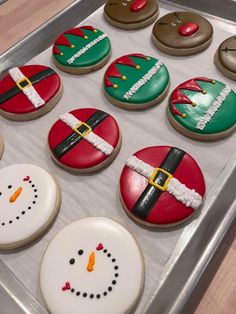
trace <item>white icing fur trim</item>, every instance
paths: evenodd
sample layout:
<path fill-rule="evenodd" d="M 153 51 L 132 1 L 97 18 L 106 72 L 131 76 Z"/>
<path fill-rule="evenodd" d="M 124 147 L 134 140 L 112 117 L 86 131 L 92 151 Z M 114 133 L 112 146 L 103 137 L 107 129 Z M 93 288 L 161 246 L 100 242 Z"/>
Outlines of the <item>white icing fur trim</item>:
<path fill-rule="evenodd" d="M 212 118 L 216 113 L 223 103 L 231 91 L 231 89 L 230 87 L 226 85 L 222 90 L 219 95 L 213 103 L 209 108 L 204 114 L 204 115 L 198 122 L 196 126 L 197 129 L 202 130 L 206 127 L 207 124 Z"/>
<path fill-rule="evenodd" d="M 80 50 L 73 55 L 72 57 L 67 60 L 68 65 L 69 64 L 73 64 L 74 61 L 82 55 L 84 54 L 91 48 L 101 41 L 108 36 L 105 34 L 100 35 L 98 38 L 97 38 L 88 44 Z"/>
<path fill-rule="evenodd" d="M 33 105 L 36 109 L 37 108 L 45 104 L 45 102 L 40 96 L 32 84 L 31 86 L 23 88 L 22 91 L 30 101 Z M 25 77 L 18 67 L 15 67 L 9 70 L 9 74 L 13 80 L 17 83 L 19 81 L 24 79 Z"/>
<path fill-rule="evenodd" d="M 172 195 L 179 201 L 186 205 L 188 207 L 190 207 L 194 209 L 198 209 L 202 202 L 202 198 L 194 189 L 190 189 L 183 184 L 177 179 L 173 177 L 172 177 L 168 183 L 166 191 Z M 126 160 L 125 164 L 130 168 L 138 173 L 148 179 L 150 178 L 155 168 L 146 163 L 139 159 L 135 156 L 131 156 Z"/>
<path fill-rule="evenodd" d="M 144 85 L 157 73 L 160 68 L 162 64 L 163 63 L 159 60 L 140 80 L 132 86 L 128 92 L 127 91 L 123 97 L 124 98 L 127 100 L 128 100 Z"/>
<path fill-rule="evenodd" d="M 91 131 L 90 133 L 85 136 L 85 139 L 91 144 L 103 153 L 108 156 L 111 155 L 114 150 L 113 146 L 111 145 L 99 136 Z M 70 113 L 66 113 L 60 116 L 60 120 L 64 122 L 66 124 L 73 129 L 74 128 L 80 124 L 83 123 L 71 114 Z"/>

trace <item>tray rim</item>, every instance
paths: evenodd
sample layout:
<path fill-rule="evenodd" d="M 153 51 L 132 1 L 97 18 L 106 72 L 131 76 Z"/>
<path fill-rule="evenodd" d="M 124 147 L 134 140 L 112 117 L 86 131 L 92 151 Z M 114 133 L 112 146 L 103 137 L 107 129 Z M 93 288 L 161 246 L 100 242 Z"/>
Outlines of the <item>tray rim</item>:
<path fill-rule="evenodd" d="M 219 224 L 216 231 L 212 233 L 204 249 L 201 253 L 199 259 L 195 264 L 190 277 L 186 279 L 185 285 L 180 289 L 176 299 L 172 299 L 168 298 L 168 307 L 157 301 L 157 297 L 165 297 L 166 283 L 176 271 L 175 267 L 178 266 L 179 257 L 183 255 L 190 244 L 196 233 L 204 224 L 205 215 L 209 214 L 209 210 L 201 214 L 199 218 L 190 225 L 185 228 L 163 272 L 167 274 L 166 278 L 163 276 L 159 285 L 151 299 L 146 302 L 146 306 L 144 312 L 146 314 L 150 314 L 161 311 L 160 313 L 180 313 L 183 309 L 204 272 L 207 266 L 213 258 L 216 252 L 230 228 L 236 220 L 236 200 L 233 196 L 228 206 L 228 211 Z M 17 65 L 19 59 L 14 58 L 16 54 L 23 45 L 31 41 L 34 54 L 28 57 L 23 56 L 21 63 L 25 63 L 31 58 L 48 48 L 51 44 L 52 40 L 48 40 L 48 45 L 41 48 L 39 41 L 43 39 L 39 35 L 59 20 L 64 19 L 67 23 L 68 28 L 78 23 L 96 11 L 106 0 L 96 0 L 96 7 L 92 8 L 92 2 L 94 6 L 94 0 L 75 0 L 75 1 L 21 40 L 5 52 L 0 55 L 0 77 L 10 67 Z M 3 291 L 19 308 L 20 313 L 43 313 L 48 313 L 15 276 L 0 258 L 0 292 Z M 214 196 L 212 201 L 210 196 L 219 193 L 219 181 L 222 185 L 222 190 L 232 178 L 233 170 L 236 174 L 236 153 L 229 160 L 210 190 L 204 207 L 210 208 L 215 200 Z M 227 20 L 221 17 L 215 16 L 205 12 L 181 5 L 175 1 L 159 0 L 160 3 L 167 4 L 182 9 L 191 10 L 232 25 L 236 25 L 233 21 Z M 77 19 L 73 19 L 73 23 L 68 22 L 66 18 L 70 12 L 75 12 L 80 7 Z M 86 10 L 81 15 L 81 6 L 85 6 Z M 185 234 L 190 235 L 190 240 L 186 241 Z M 50 34 L 51 38 L 55 38 L 55 34 Z M 91 2 L 91 7 L 89 8 L 88 2 Z M 231 175 L 228 170 L 232 170 Z"/>

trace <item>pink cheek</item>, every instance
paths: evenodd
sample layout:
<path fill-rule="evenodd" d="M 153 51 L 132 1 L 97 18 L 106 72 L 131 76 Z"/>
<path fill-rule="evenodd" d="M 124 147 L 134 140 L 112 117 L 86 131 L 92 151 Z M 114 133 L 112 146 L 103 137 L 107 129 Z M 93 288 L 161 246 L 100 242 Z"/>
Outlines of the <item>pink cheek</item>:
<path fill-rule="evenodd" d="M 187 22 L 180 26 L 178 31 L 180 35 L 186 37 L 191 36 L 197 33 L 199 29 L 199 25 L 195 23 L 191 22 Z"/>
<path fill-rule="evenodd" d="M 136 12 L 140 11 L 141 10 L 146 6 L 148 1 L 146 0 L 136 0 L 131 4 L 130 9 L 131 11 Z"/>

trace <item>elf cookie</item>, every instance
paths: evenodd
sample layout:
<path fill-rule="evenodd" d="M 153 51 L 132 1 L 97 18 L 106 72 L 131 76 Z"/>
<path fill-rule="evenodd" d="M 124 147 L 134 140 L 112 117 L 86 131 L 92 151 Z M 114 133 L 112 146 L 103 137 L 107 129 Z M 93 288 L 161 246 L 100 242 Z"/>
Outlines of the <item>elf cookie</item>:
<path fill-rule="evenodd" d="M 142 28 L 154 22 L 157 18 L 159 11 L 158 4 L 156 0 L 108 0 L 104 8 L 104 15 L 107 21 L 114 26 L 124 29 L 135 29 Z"/>
<path fill-rule="evenodd" d="M 142 54 L 129 54 L 121 57 L 112 62 L 105 73 L 104 80 L 104 91 L 106 96 L 110 102 L 119 107 L 132 110 L 139 109 L 143 109 L 151 106 L 161 101 L 166 95 L 169 89 L 170 81 L 168 70 L 162 62 L 152 57 L 146 56 Z"/>
<path fill-rule="evenodd" d="M 40 65 L 28 65 L 26 66 L 16 67 L 9 70 L 8 74 L 0 82 L 0 114 L 5 117 L 12 120 L 25 121 L 39 117 L 47 113 L 53 109 L 60 99 L 63 91 L 60 76 L 52 69 L 46 66 Z"/>
<path fill-rule="evenodd" d="M 172 93 L 170 97 L 168 109 L 168 118 L 172 125 L 181 133 L 194 139 L 205 140 L 212 140 L 224 137 L 230 134 L 236 128 L 236 94 L 230 87 L 218 81 L 203 77 L 196 77 L 198 78 L 191 79 L 179 85 Z"/>
<path fill-rule="evenodd" d="M 130 233 L 122 226 L 114 221 L 107 218 L 92 217 L 79 220 L 68 225 L 58 233 L 48 246 L 41 265 L 40 274 L 40 285 L 42 294 L 50 312 L 54 314 L 63 314 L 67 313 L 74 314 L 91 314 L 95 313 L 110 314 L 114 314 L 129 313 L 137 301 L 143 289 L 144 270 L 144 266 L 142 254 L 136 241 Z"/>
<path fill-rule="evenodd" d="M 17 164 L 12 166 L 7 167 L 0 170 L 0 209 L 1 213 L 0 220 L 0 249 L 11 249 L 19 247 L 32 241 L 41 235 L 52 223 L 60 208 L 61 198 L 60 190 L 54 178 L 46 171 L 38 166 L 27 164 Z"/>
<path fill-rule="evenodd" d="M 227 77 L 231 79 L 236 81 L 236 36 L 232 36 L 221 43 L 215 55 L 214 61 L 219 70 Z"/>
<path fill-rule="evenodd" d="M 109 39 L 106 34 L 101 31 L 90 26 L 82 26 L 68 30 L 60 35 L 56 40 L 53 46 L 53 60 L 57 67 L 66 72 L 77 74 L 81 74 L 90 72 L 98 69 L 104 66 L 108 61 L 110 57 L 111 53 L 111 44 Z"/>
<path fill-rule="evenodd" d="M 121 143 L 121 136 L 118 125 L 114 118 L 105 112 L 91 108 L 83 108 L 66 113 L 60 116 L 60 119 L 54 124 L 49 133 L 48 142 L 52 157 L 62 167 L 75 172 L 82 172 L 86 173 L 98 170 L 107 165 L 114 159 L 119 151 Z"/>
<path fill-rule="evenodd" d="M 1 159 L 4 149 L 4 142 L 2 137 L 1 136 L 0 134 L 0 159 Z"/>
<path fill-rule="evenodd" d="M 175 13 L 170 13 L 162 17 L 155 23 L 152 34 L 153 41 L 157 48 L 162 51 L 168 54 L 173 55 L 179 56 L 191 55 L 201 51 L 205 49 L 209 46 L 212 39 L 213 33 L 213 29 L 211 24 L 203 17 L 195 13 L 191 12 L 173 12 Z"/>
<path fill-rule="evenodd" d="M 128 215 L 137 222 L 144 225 L 164 227 L 178 224 L 190 218 L 198 209 L 201 205 L 205 191 L 205 185 L 202 173 L 196 161 L 188 154 L 182 150 L 174 147 L 164 146 L 155 146 L 140 150 L 126 160 L 126 164 L 122 172 L 120 180 L 120 190 L 122 203 Z"/>

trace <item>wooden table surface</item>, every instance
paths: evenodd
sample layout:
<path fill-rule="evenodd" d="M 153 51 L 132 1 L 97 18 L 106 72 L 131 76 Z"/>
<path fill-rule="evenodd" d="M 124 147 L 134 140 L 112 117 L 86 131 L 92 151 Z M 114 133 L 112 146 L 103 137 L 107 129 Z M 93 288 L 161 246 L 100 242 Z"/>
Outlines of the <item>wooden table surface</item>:
<path fill-rule="evenodd" d="M 204 276 L 185 310 L 187 314 L 195 313 L 196 314 L 236 314 L 236 225 L 230 232 Z M 9 0 L 0 6 L 0 53 L 4 52 L 18 41 L 56 14 L 68 5 L 74 1 L 72 0 L 13 0 Z"/>

